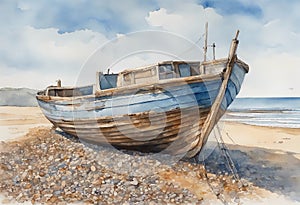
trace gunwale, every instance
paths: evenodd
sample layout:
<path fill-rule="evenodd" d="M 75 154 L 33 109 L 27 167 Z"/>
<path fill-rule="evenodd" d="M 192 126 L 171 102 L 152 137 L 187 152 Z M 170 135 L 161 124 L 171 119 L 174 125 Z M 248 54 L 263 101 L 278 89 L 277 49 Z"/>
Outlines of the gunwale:
<path fill-rule="evenodd" d="M 222 77 L 223 73 L 218 73 L 216 74 L 201 74 L 196 76 L 192 76 L 179 78 L 165 79 L 161 80 L 160 79 L 158 83 L 136 84 L 108 89 L 104 90 L 97 90 L 94 94 L 90 95 L 79 96 L 69 97 L 51 96 L 47 96 L 42 94 L 37 94 L 37 99 L 48 102 L 60 100 L 63 101 L 71 100 L 69 99 L 78 100 L 83 99 L 91 97 L 98 97 L 129 93 L 139 88 L 142 88 L 146 90 L 153 90 L 158 89 L 163 86 L 165 88 L 171 87 L 175 85 L 180 85 L 189 84 L 195 82 L 204 82 L 212 80 L 216 80 Z M 212 61 L 207 61 L 202 63 L 201 65 L 213 65 L 225 63 L 229 61 L 229 58 L 220 59 Z M 249 66 L 244 62 L 236 58 L 236 63 L 241 65 L 241 66 L 248 74 L 249 70 Z M 60 88 L 54 88 L 57 89 L 71 89 L 77 87 L 62 87 Z M 168 62 L 170 61 L 165 61 Z"/>

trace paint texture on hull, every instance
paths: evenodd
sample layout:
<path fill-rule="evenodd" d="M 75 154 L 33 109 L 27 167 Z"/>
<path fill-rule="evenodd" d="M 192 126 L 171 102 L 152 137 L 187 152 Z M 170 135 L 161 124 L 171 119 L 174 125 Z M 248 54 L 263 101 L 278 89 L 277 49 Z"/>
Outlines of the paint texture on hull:
<path fill-rule="evenodd" d="M 151 152 L 160 152 L 178 155 L 184 155 L 194 148 L 201 139 L 200 138 L 203 125 L 218 94 L 219 94 L 223 76 L 219 74 L 205 78 L 199 78 L 191 81 L 182 79 L 182 83 L 162 83 L 151 87 L 151 89 L 146 86 L 133 89 L 129 92 L 121 92 L 110 96 L 104 95 L 89 95 L 85 97 L 61 98 L 57 97 L 53 97 L 47 100 L 37 97 L 39 104 L 45 115 L 54 125 L 60 128 L 65 132 L 78 137 L 83 140 L 104 145 L 110 145 L 122 148 Z M 239 92 L 246 70 L 238 64 L 234 64 L 226 89 L 216 121 L 220 118 Z"/>

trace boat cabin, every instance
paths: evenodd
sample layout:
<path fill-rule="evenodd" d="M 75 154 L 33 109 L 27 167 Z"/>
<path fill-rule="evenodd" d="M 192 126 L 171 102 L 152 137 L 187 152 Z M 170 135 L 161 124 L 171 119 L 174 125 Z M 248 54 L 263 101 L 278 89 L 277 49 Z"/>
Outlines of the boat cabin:
<path fill-rule="evenodd" d="M 71 97 L 81 96 L 88 95 L 92 95 L 98 91 L 110 89 L 127 86 L 143 84 L 153 84 L 158 83 L 162 81 L 177 78 L 181 78 L 200 75 L 205 74 L 214 74 L 222 72 L 222 70 L 220 70 L 220 66 L 214 66 L 217 64 L 226 64 L 226 61 L 222 60 L 223 61 L 214 61 L 214 63 L 208 63 L 204 62 L 201 65 L 199 61 L 188 62 L 180 61 L 167 61 L 156 64 L 135 69 L 128 69 L 116 74 L 104 74 L 101 72 L 97 72 L 96 77 L 96 85 L 92 85 L 81 87 L 60 87 L 60 85 L 48 87 L 43 93 L 48 96 Z"/>
<path fill-rule="evenodd" d="M 104 74 L 101 72 L 97 72 L 97 81 L 98 85 L 96 85 L 97 89 L 102 90 L 113 88 L 133 85 L 138 84 L 146 84 L 157 83 L 162 80 L 177 78 L 193 76 L 199 75 L 201 74 L 200 69 L 200 62 L 184 62 L 167 61 L 161 63 L 148 66 L 136 69 L 125 70 L 117 74 Z"/>

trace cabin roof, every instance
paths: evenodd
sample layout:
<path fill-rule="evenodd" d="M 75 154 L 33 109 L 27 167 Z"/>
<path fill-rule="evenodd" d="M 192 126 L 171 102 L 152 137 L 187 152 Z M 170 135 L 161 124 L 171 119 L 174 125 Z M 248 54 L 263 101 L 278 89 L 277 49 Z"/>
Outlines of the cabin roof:
<path fill-rule="evenodd" d="M 180 60 L 176 61 L 162 61 L 157 63 L 151 64 L 144 66 L 133 68 L 126 69 L 120 72 L 120 74 L 124 74 L 132 72 L 137 72 L 141 71 L 141 72 L 150 68 L 154 66 L 166 64 L 170 64 L 175 63 L 175 64 L 184 63 L 200 63 L 200 61 L 181 61 L 183 60 L 179 61 Z"/>

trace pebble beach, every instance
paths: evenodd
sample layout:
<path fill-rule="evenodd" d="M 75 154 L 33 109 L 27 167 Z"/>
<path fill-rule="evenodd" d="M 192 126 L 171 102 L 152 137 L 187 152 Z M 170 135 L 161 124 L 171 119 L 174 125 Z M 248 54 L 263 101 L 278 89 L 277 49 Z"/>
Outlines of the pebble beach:
<path fill-rule="evenodd" d="M 230 176 L 209 174 L 201 164 L 180 161 L 170 165 L 140 153 L 128 153 L 119 152 L 113 149 L 84 144 L 74 139 L 68 139 L 45 128 L 33 128 L 22 140 L 8 143 L 1 142 L 1 177 L 0 190 L 7 195 L 7 202 L 17 201 L 21 203 L 28 201 L 35 203 L 64 204 L 78 202 L 90 204 L 122 204 L 127 203 L 132 204 L 139 203 L 168 204 L 166 203 L 179 204 L 185 203 L 194 204 L 200 204 L 206 194 L 207 189 L 217 193 L 205 197 L 213 199 L 218 196 L 236 201 L 246 188 L 237 182 Z M 207 180 L 215 187 L 208 187 Z"/>

